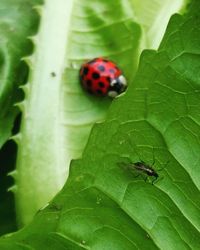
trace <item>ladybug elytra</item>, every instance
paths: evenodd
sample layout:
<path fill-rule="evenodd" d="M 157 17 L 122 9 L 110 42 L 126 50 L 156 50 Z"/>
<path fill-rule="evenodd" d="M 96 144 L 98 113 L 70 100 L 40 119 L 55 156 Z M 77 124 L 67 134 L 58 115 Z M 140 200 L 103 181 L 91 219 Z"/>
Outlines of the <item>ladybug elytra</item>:
<path fill-rule="evenodd" d="M 115 63 L 109 60 L 107 60 L 103 58 L 96 58 L 92 60 L 83 64 L 80 70 L 80 77 L 83 88 L 87 90 L 90 93 L 99 96 L 108 96 L 113 98 L 115 97 L 126 90 L 127 84 L 125 77 L 122 75 L 122 71 L 119 69 Z"/>

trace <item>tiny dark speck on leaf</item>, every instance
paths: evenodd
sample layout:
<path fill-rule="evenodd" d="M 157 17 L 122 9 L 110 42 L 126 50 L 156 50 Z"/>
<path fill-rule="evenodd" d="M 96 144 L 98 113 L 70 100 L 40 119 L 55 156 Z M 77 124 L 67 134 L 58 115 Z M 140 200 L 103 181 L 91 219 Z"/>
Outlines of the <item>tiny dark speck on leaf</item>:
<path fill-rule="evenodd" d="M 55 72 L 51 72 L 51 76 L 54 77 L 56 76 L 56 73 Z"/>

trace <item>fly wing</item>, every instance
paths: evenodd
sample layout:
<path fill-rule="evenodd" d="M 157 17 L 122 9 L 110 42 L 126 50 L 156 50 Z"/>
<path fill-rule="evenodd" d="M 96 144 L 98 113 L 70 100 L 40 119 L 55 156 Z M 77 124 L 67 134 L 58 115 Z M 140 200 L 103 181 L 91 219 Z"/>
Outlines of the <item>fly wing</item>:
<path fill-rule="evenodd" d="M 136 174 L 140 172 L 136 169 L 134 164 L 132 163 L 119 162 L 118 165 L 118 166 L 124 170 L 125 171 Z"/>
<path fill-rule="evenodd" d="M 142 162 L 137 162 L 133 164 L 136 170 L 137 169 L 138 171 L 145 172 L 146 168 L 145 164 Z"/>
<path fill-rule="evenodd" d="M 131 166 L 132 164 L 131 163 L 119 162 L 117 163 L 119 167 L 125 170 L 131 169 L 132 167 Z"/>

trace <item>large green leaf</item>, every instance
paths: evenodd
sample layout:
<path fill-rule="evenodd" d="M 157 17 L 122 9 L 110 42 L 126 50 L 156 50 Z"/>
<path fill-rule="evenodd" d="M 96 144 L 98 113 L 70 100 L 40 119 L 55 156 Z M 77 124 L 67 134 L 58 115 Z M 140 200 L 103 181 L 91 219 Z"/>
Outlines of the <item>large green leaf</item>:
<path fill-rule="evenodd" d="M 68 167 L 71 160 L 81 157 L 84 148 L 87 142 L 92 126 L 96 122 L 104 119 L 111 100 L 99 99 L 89 96 L 81 89 L 78 78 L 78 74 L 81 63 L 94 57 L 103 56 L 116 61 L 123 70 L 129 82 L 133 79 L 137 66 L 138 59 L 141 49 L 147 46 L 144 36 L 150 29 L 150 25 L 156 26 L 154 18 L 161 15 L 162 11 L 158 8 L 146 16 L 146 11 L 143 19 L 150 24 L 144 29 L 143 24 L 143 38 L 141 38 L 141 29 L 134 21 L 136 17 L 134 11 L 136 5 L 129 0 L 121 1 L 101 1 L 97 0 L 92 2 L 76 0 L 64 1 L 49 1 L 39 10 L 41 14 L 41 24 L 38 35 L 33 38 L 35 49 L 33 56 L 26 59 L 31 71 L 29 82 L 24 88 L 26 96 L 25 100 L 20 106 L 23 112 L 21 133 L 15 137 L 19 146 L 16 177 L 16 185 L 12 190 L 17 190 L 16 195 L 17 212 L 19 219 L 19 224 L 26 224 L 37 210 L 54 196 L 63 185 L 68 175 Z M 179 10 L 184 1 L 177 0 L 173 7 L 164 15 L 165 19 L 161 26 L 163 32 L 170 14 L 175 10 Z M 141 14 L 136 18 L 141 24 Z M 137 10 L 142 9 L 140 4 L 137 4 Z M 148 40 L 152 39 L 153 35 L 148 35 Z M 27 177 L 30 182 L 27 184 Z M 149 16 L 153 17 L 149 21 Z M 159 6 L 161 4 L 153 3 Z"/>
<path fill-rule="evenodd" d="M 164 38 L 158 51 L 145 51 L 142 55 L 138 72 L 134 81 L 124 96 L 117 99 L 111 107 L 106 122 L 96 125 L 92 132 L 82 159 L 74 161 L 71 165 L 70 176 L 64 188 L 51 203 L 48 207 L 39 212 L 31 224 L 16 234 L 12 234 L 1 239 L 0 244 L 1 249 L 73 249 L 146 249 L 168 249 L 172 250 L 187 249 L 200 249 L 200 220 L 199 215 L 200 205 L 199 156 L 200 152 L 199 141 L 200 134 L 199 123 L 199 99 L 200 87 L 198 73 L 200 65 L 200 35 L 199 31 L 200 23 L 200 6 L 198 1 L 193 1 L 187 14 L 183 16 L 177 15 L 172 17 Z M 156 183 L 146 182 L 140 177 L 135 178 L 129 169 L 119 167 L 119 163 L 129 161 L 127 157 L 133 162 L 142 160 L 150 164 L 155 157 L 154 169 L 161 175 Z M 159 168 L 164 168 L 159 172 Z"/>
<path fill-rule="evenodd" d="M 16 116 L 19 111 L 13 104 L 21 99 L 22 99 L 22 94 L 18 87 L 26 81 L 28 70 L 26 64 L 20 60 L 22 57 L 30 53 L 32 49 L 32 45 L 27 36 L 34 34 L 36 30 L 38 21 L 38 16 L 34 10 L 32 9 L 34 4 L 38 4 L 41 0 L 28 1 L 30 0 L 1 0 L 0 3 L 0 150 L 0 195 L 1 199 L 0 206 L 0 234 L 2 234 L 16 229 L 15 214 L 13 200 L 13 194 L 7 192 L 7 190 L 13 181 L 8 177 L 6 175 L 13 167 L 15 156 L 11 146 L 11 151 L 9 145 L 12 143 L 8 143 L 5 147 L 1 149 L 2 145 L 7 141 L 11 134 Z"/>
<path fill-rule="evenodd" d="M 87 141 L 92 126 L 95 122 L 103 119 L 112 100 L 100 99 L 87 95 L 80 86 L 78 73 L 82 62 L 99 56 L 108 57 L 118 63 L 129 81 L 133 78 L 137 66 L 140 29 L 138 25 L 134 23 L 129 1 L 105 1 L 94 0 L 88 6 L 88 1 L 47 0 L 39 10 L 41 14 L 41 23 L 38 35 L 33 38 L 35 51 L 31 57 L 25 58 L 31 70 L 28 84 L 24 87 L 25 99 L 20 105 L 23 112 L 22 124 L 20 132 L 15 138 L 18 143 L 18 149 L 17 170 L 14 174 L 16 178 L 16 186 L 12 188 L 16 191 L 16 206 L 19 224 L 25 224 L 31 220 L 34 213 L 54 196 L 65 183 L 68 173 L 68 166 L 71 159 L 80 157 Z"/>

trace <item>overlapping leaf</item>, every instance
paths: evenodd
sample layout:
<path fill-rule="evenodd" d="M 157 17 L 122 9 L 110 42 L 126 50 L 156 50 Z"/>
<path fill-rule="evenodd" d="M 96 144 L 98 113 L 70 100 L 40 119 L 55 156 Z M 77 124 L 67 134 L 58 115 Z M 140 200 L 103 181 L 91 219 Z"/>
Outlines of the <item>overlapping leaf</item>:
<path fill-rule="evenodd" d="M 32 9 L 33 5 L 40 3 L 42 1 L 38 0 L 31 1 L 23 0 L 18 1 L 12 0 L 1 0 L 0 5 L 0 74 L 0 148 L 11 135 L 11 131 L 13 127 L 14 120 L 18 111 L 13 107 L 14 103 L 20 100 L 20 93 L 18 89 L 18 86 L 26 81 L 27 73 L 27 68 L 25 64 L 21 62 L 21 58 L 26 55 L 30 53 L 32 47 L 30 41 L 26 38 L 35 33 L 38 21 L 38 18 L 36 14 Z"/>
<path fill-rule="evenodd" d="M 87 95 L 80 85 L 78 76 L 81 63 L 99 56 L 111 59 L 117 62 L 119 66 L 123 68 L 124 73 L 130 82 L 133 77 L 137 66 L 139 49 L 140 29 L 133 19 L 129 1 L 90 1 L 89 5 L 87 0 L 82 1 L 48 0 L 41 9 L 41 23 L 39 31 L 34 40 L 35 53 L 27 59 L 31 69 L 29 81 L 25 89 L 26 96 L 21 106 L 23 113 L 22 124 L 20 133 L 17 137 L 18 147 L 18 152 L 16 180 L 16 185 L 13 190 L 16 190 L 16 207 L 19 220 L 19 224 L 25 224 L 31 220 L 34 213 L 55 195 L 63 186 L 68 175 L 68 167 L 71 159 L 80 157 L 92 127 L 95 122 L 103 119 L 112 100 L 97 98 Z"/>
<path fill-rule="evenodd" d="M 28 70 L 26 65 L 21 60 L 22 57 L 31 53 L 32 45 L 27 37 L 34 34 L 36 32 L 38 21 L 38 16 L 34 10 L 32 9 L 34 5 L 40 3 L 40 0 L 28 1 L 30 0 L 1 0 L 0 3 L 0 150 L 1 148 L 0 157 L 0 194 L 1 198 L 0 211 L 1 211 L 0 220 L 1 227 L 0 234 L 8 232 L 15 229 L 16 227 L 14 207 L 12 194 L 8 194 L 7 190 L 10 186 L 12 182 L 6 175 L 13 167 L 11 164 L 12 159 L 15 159 L 13 148 L 9 147 L 9 143 L 2 149 L 2 145 L 8 140 L 12 132 L 14 125 L 15 118 L 19 111 L 14 105 L 17 102 L 22 98 L 22 94 L 18 88 L 20 84 L 24 84 L 26 81 Z"/>
<path fill-rule="evenodd" d="M 189 1 L 187 0 L 173 0 L 175 1 L 165 0 L 162 1 L 158 0 L 150 0 L 152 1 L 146 0 L 141 1 L 139 0 L 130 0 L 130 2 L 133 8 L 134 15 L 136 20 L 141 26 L 143 31 L 142 40 L 142 49 L 158 49 L 161 40 L 164 34 L 167 25 L 170 18 L 172 14 L 177 13 L 184 12 L 186 6 Z"/>

